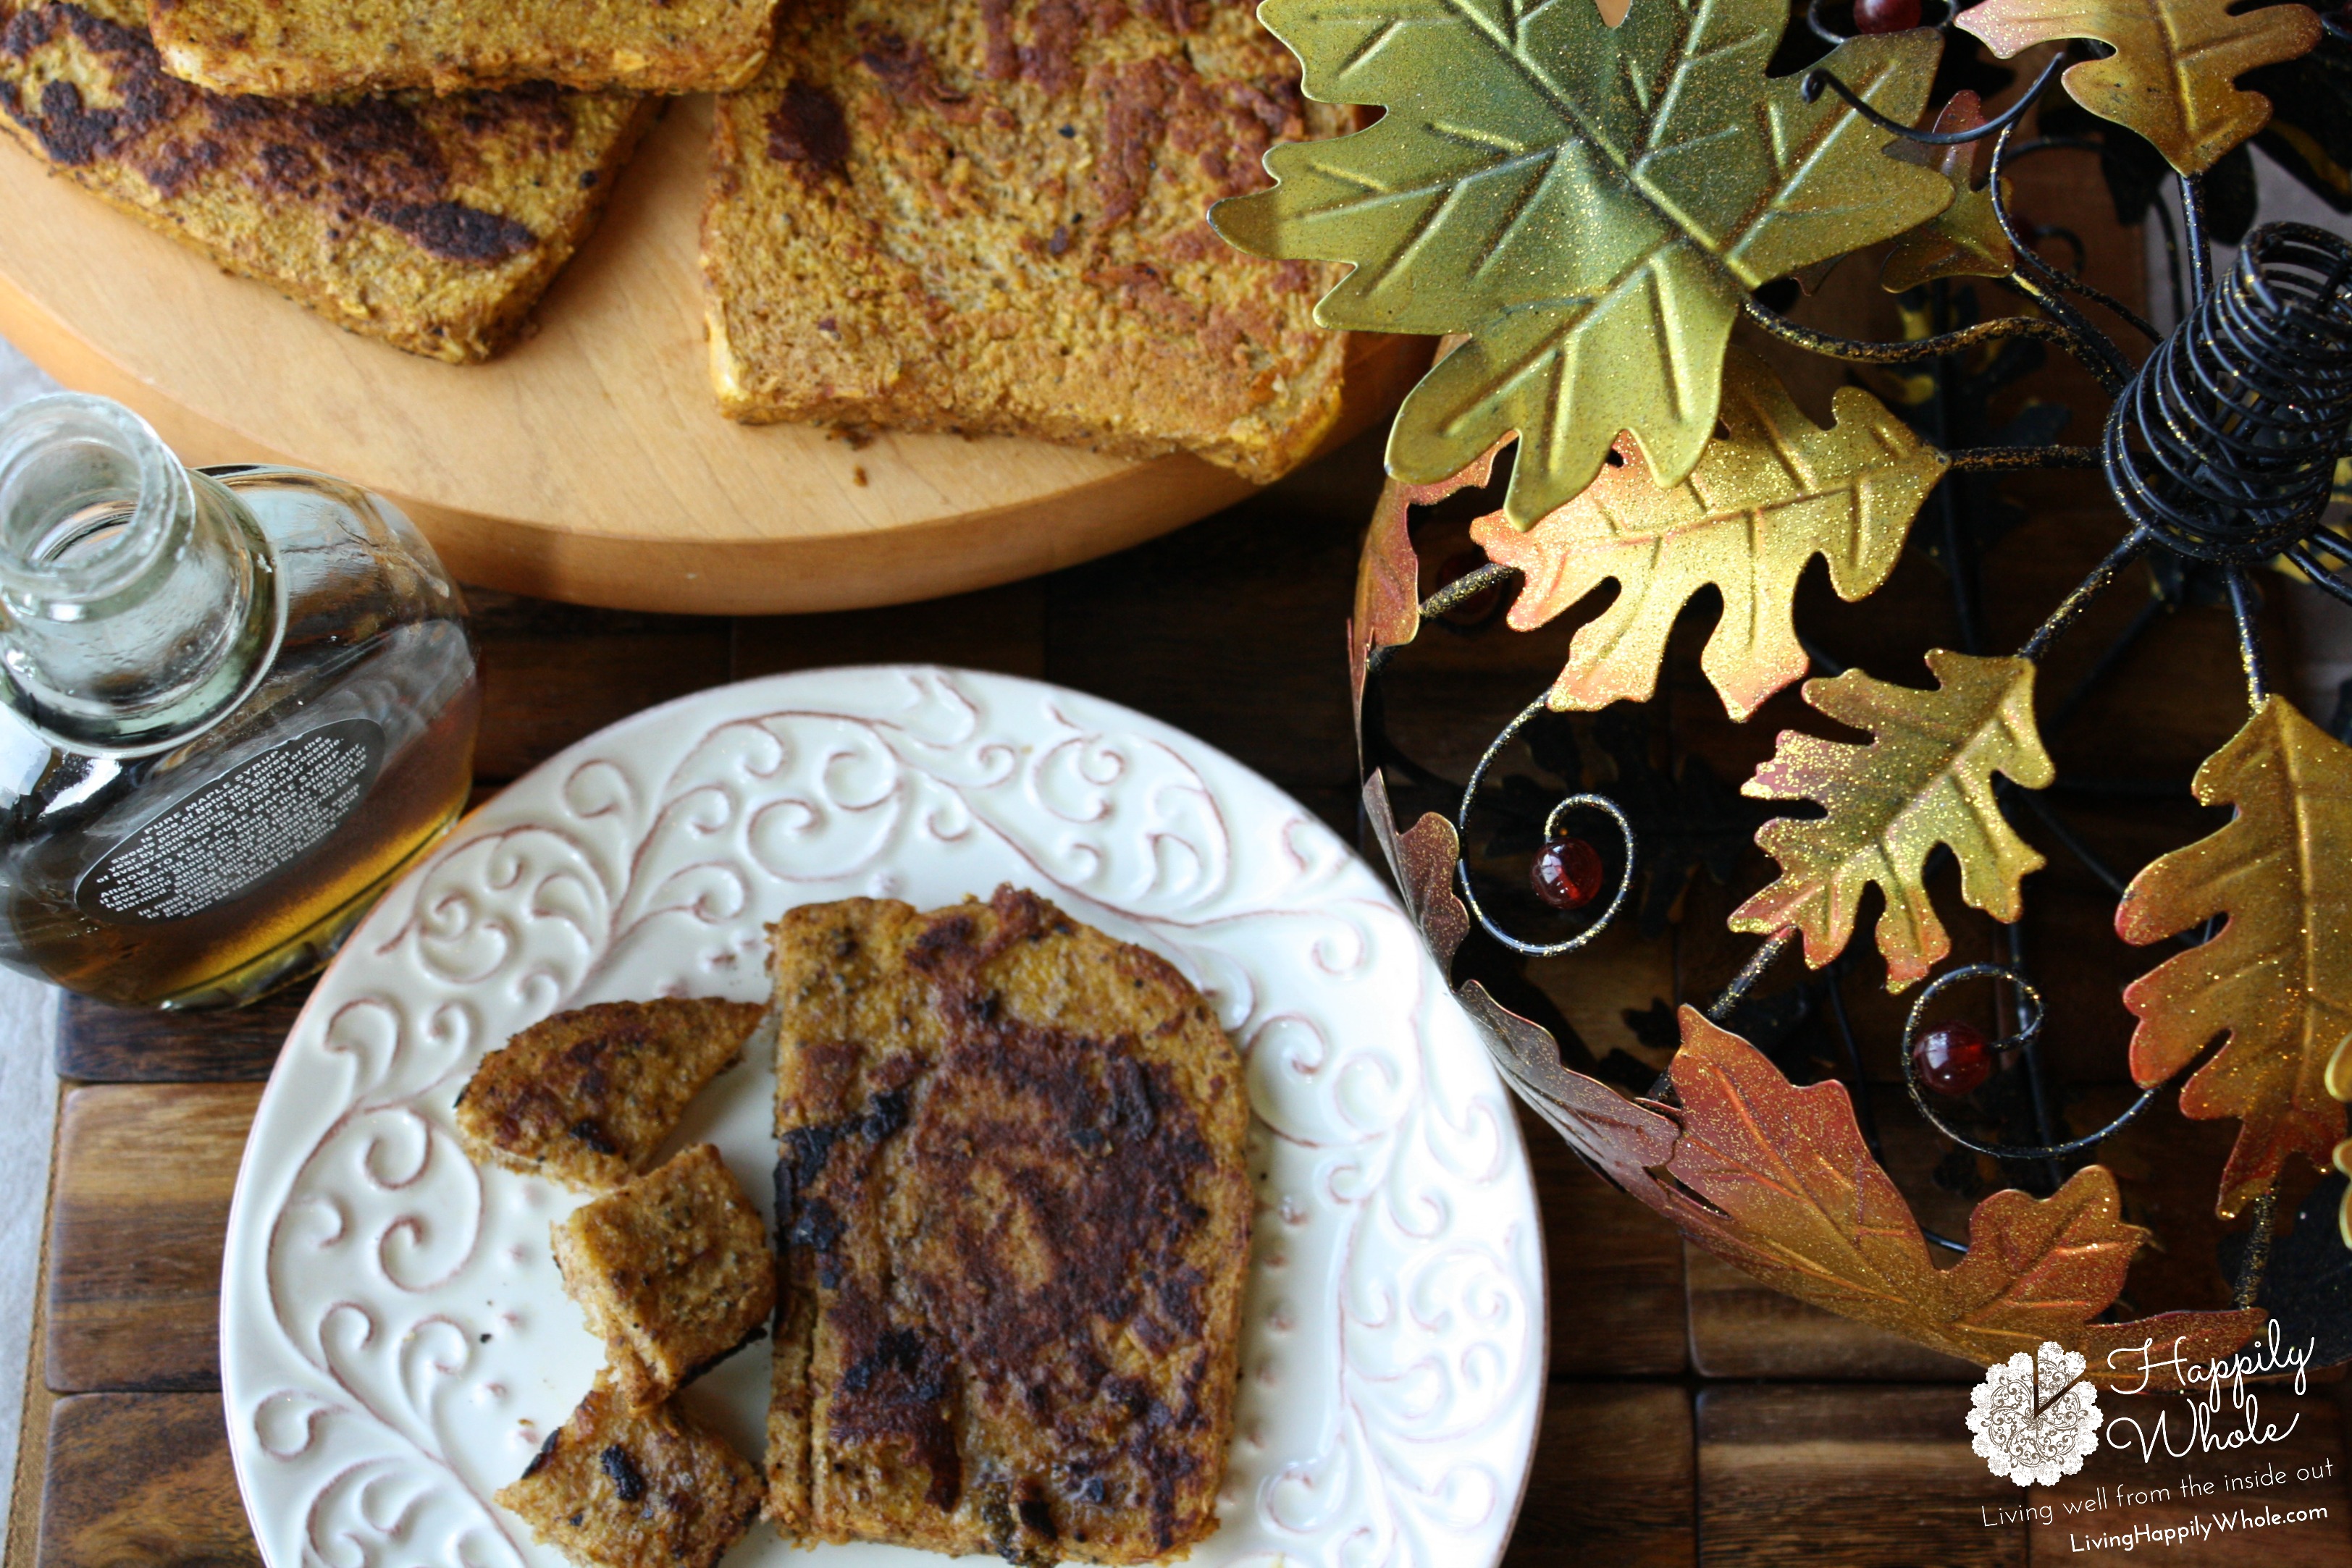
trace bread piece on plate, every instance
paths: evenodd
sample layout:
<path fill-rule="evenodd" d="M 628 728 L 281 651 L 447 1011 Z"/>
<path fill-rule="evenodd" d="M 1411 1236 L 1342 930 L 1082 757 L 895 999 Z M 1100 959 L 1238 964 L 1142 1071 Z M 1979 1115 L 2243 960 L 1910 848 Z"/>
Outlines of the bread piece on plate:
<path fill-rule="evenodd" d="M 539 81 L 585 90 L 624 89 L 667 93 L 735 89 L 755 77 L 768 52 L 775 0 L 152 0 L 152 26 L 170 72 L 216 92 L 292 97 L 422 89 L 443 93 Z"/>
<path fill-rule="evenodd" d="M 551 1432 L 521 1477 L 498 1492 L 495 1500 L 525 1521 L 537 1538 L 593 1568 L 711 1568 L 757 1516 L 760 1500 L 759 1474 L 719 1437 L 674 1405 L 636 1412 L 601 1377 L 562 1427 Z"/>
<path fill-rule="evenodd" d="M 1311 309 L 1342 268 L 1248 257 L 1214 236 L 1202 216 L 1213 201 L 1268 184 L 1259 160 L 1273 141 L 1339 133 L 1354 111 L 1304 99 L 1295 59 L 1239 0 L 811 0 L 782 14 L 771 63 L 752 89 L 719 101 L 702 244 L 711 363 L 722 412 L 738 420 L 1034 436 L 1135 458 L 1189 451 L 1264 483 L 1309 456 L 1339 415 L 1346 336 L 1316 327 Z"/>
<path fill-rule="evenodd" d="M 696 1094 L 716 1076 L 740 1060 L 744 1045 L 767 1014 L 762 1005 L 712 999 L 663 998 L 646 1002 L 604 1002 L 551 1016 L 528 1028 L 485 1057 L 458 1099 L 455 1114 L 461 1141 L 474 1159 L 549 1177 L 573 1187 L 598 1190 L 617 1186 L 646 1168 Z"/>
<path fill-rule="evenodd" d="M 616 1395 L 634 1408 L 651 1406 L 764 1332 L 777 1294 L 774 1260 L 761 1219 L 712 1145 L 703 1144 L 685 1151 L 654 1172 L 582 1207 L 551 1228 L 554 1258 L 568 1292 L 582 1308 L 589 1329 L 606 1343 L 608 1374 Z"/>
<path fill-rule="evenodd" d="M 541 87 L 440 99 L 419 96 L 317 103 L 215 96 L 168 76 L 146 32 L 113 0 L 89 5 L 0 0 L 0 127 L 58 172 L 148 225 L 197 248 L 226 269 L 259 279 L 346 328 L 451 363 L 485 360 L 520 329 L 528 310 L 593 227 L 649 112 L 646 101 L 628 95 L 572 95 Z"/>
<path fill-rule="evenodd" d="M 1244 1164 L 1249 1107 L 1238 1055 L 1202 998 L 1165 959 L 1082 925 L 1035 894 L 1004 887 L 990 901 L 922 913 L 897 902 L 859 899 L 793 910 L 772 931 L 780 1011 L 777 1193 L 783 1272 L 770 1415 L 766 1514 L 785 1535 L 807 1542 L 884 1541 L 951 1555 L 991 1552 L 1019 1563 L 1138 1563 L 1178 1553 L 1211 1534 L 1230 1436 L 1253 1194 Z"/>

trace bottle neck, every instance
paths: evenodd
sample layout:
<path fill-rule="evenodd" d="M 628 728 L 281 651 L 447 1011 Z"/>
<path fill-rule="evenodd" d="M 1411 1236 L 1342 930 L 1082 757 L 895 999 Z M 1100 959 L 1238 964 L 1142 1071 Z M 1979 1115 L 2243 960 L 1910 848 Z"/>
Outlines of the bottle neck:
<path fill-rule="evenodd" d="M 275 656 L 285 617 L 275 553 L 248 509 L 219 483 L 183 466 L 146 423 L 119 403 L 70 392 L 34 400 L 0 417 L 0 702 L 52 743 L 76 752 L 121 757 L 152 754 L 182 744 L 233 712 L 259 683 Z"/>

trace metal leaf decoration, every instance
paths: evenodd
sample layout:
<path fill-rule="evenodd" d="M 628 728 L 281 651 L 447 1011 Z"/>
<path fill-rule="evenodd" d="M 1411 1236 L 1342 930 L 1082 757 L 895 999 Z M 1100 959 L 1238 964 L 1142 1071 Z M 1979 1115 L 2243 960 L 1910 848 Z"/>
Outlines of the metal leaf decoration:
<path fill-rule="evenodd" d="M 1952 204 L 1900 239 L 1882 264 L 1881 283 L 1887 291 L 1899 293 L 1938 278 L 1962 276 L 2005 277 L 2014 271 L 2017 259 L 1993 204 L 1991 190 L 1974 188 L 1974 169 L 1981 142 L 1964 142 L 1939 149 L 1905 141 L 1891 151 L 1895 156 L 1937 169 L 1954 186 Z M 1965 90 L 1949 100 L 1931 129 L 1939 135 L 1974 130 L 1985 123 L 1978 95 Z"/>
<path fill-rule="evenodd" d="M 2046 1200 L 2008 1190 L 1985 1197 L 1970 1218 L 1969 1251 L 1954 1268 L 1937 1270 L 1910 1207 L 1863 1140 L 1844 1086 L 1832 1082 L 1793 1087 L 1755 1047 L 1687 1007 L 1681 1009 L 1682 1045 L 1670 1068 L 1684 1125 L 1665 1171 L 1682 1188 L 1664 1188 L 1685 1234 L 1773 1289 L 1982 1365 L 2050 1340 L 2085 1354 L 2093 1380 L 2130 1385 L 2140 1381 L 2138 1357 L 2107 1358 L 2152 1340 L 2163 1354 L 2179 1337 L 2182 1360 L 2196 1363 L 2228 1354 L 2262 1326 L 2262 1311 L 2168 1313 L 2127 1323 L 2093 1322 L 2114 1301 L 2146 1231 L 2120 1221 L 2116 1183 L 2104 1166 L 2085 1166 Z"/>
<path fill-rule="evenodd" d="M 1876 590 L 1893 570 L 1912 520 L 1948 464 L 1872 395 L 1857 387 L 1836 392 L 1831 429 L 1814 426 L 1760 359 L 1735 348 L 1726 354 L 1721 419 L 1726 433 L 1708 443 L 1695 470 L 1678 484 L 1661 485 L 1638 445 L 1621 440 L 1623 462 L 1523 534 L 1499 512 L 1475 522 L 1470 532 L 1493 560 L 1522 570 L 1526 581 L 1507 617 L 1515 630 L 1534 630 L 1569 609 L 1601 582 L 1614 578 L 1622 591 L 1601 615 L 1580 629 L 1549 700 L 1556 710 L 1594 710 L 1620 699 L 1649 699 L 1677 612 L 1698 590 L 1713 583 L 1722 594 L 1723 609 L 1701 663 L 1733 719 L 1745 720 L 1765 699 L 1805 673 L 1809 661 L 1796 636 L 1791 600 L 1811 557 L 1825 557 L 1834 590 L 1850 601 Z"/>
<path fill-rule="evenodd" d="M 2028 788 L 2044 788 L 2055 775 L 2032 713 L 2034 665 L 2016 657 L 1979 657 L 1937 650 L 1925 656 L 1939 689 L 1928 691 L 1891 685 L 1856 671 L 1805 683 L 1803 698 L 1823 715 L 1876 737 L 1862 746 L 1783 731 L 1776 753 L 1742 789 L 1752 797 L 1817 800 L 1828 812 L 1819 821 L 1780 819 L 1764 825 L 1756 840 L 1782 866 L 1782 875 L 1733 912 L 1732 929 L 1766 935 L 1793 926 L 1802 931 L 1807 962 L 1818 968 L 1841 953 L 1850 938 L 1863 892 L 1874 882 L 1886 895 L 1876 942 L 1888 965 L 1891 991 L 1914 984 L 1950 951 L 1923 881 L 1924 862 L 1937 841 L 1949 845 L 1959 863 L 1964 900 L 2004 922 L 2018 918 L 2021 880 L 2045 862 L 2007 825 L 1993 793 L 1996 771 Z"/>
<path fill-rule="evenodd" d="M 2263 128 L 2272 113 L 2268 98 L 2235 87 L 2237 77 L 2254 68 L 2302 56 L 2317 43 L 2321 29 L 2315 14 L 2301 5 L 2279 5 L 2231 16 L 2231 0 L 1987 0 L 1958 16 L 1957 24 L 2007 58 L 2032 46 L 2065 39 L 2093 39 L 2114 47 L 2111 57 L 2073 65 L 2062 79 L 2069 94 L 2086 110 L 2146 137 L 2181 174 L 2199 174 Z"/>
<path fill-rule="evenodd" d="M 1275 147 L 1265 160 L 1276 188 L 1218 204 L 1211 221 L 1233 245 L 1260 255 L 1355 263 L 1316 311 L 1326 327 L 1472 336 L 1438 363 L 1406 400 L 1390 433 L 1388 465 L 1407 484 L 1429 484 L 1456 473 L 1512 431 L 1522 438 L 1504 509 L 1517 525 L 1531 525 L 1591 483 L 1621 430 L 1633 432 L 1662 483 L 1679 483 L 1697 463 L 1716 423 L 1727 338 L 1748 289 L 1916 225 L 1951 200 L 1948 180 L 1883 154 L 1892 138 L 1832 98 L 1805 103 L 1800 78 L 1764 73 L 1790 16 L 1783 0 L 1634 0 L 1613 28 L 1589 0 L 1267 0 L 1259 15 L 1303 61 L 1305 91 L 1323 101 L 1386 106 L 1370 129 L 1334 140 Z M 1881 113 L 1908 124 L 1921 113 L 1941 45 L 1932 29 L 1848 41 L 1822 60 Z"/>
<path fill-rule="evenodd" d="M 2299 1153 L 2324 1167 L 2347 1125 L 2341 1098 L 2352 1097 L 2352 1052 L 2342 1048 L 2352 1029 L 2352 749 L 2326 734 L 2283 698 L 2273 695 L 2234 737 L 2200 767 L 2192 786 L 2200 803 L 2234 805 L 2237 816 L 2215 833 L 2158 859 L 2134 877 L 2116 912 L 2116 929 L 2127 943 L 2148 944 L 2223 915 L 2228 920 L 2213 939 L 2168 960 L 2125 989 L 2125 1004 L 2140 1020 L 2131 1041 L 2131 1071 L 2144 1086 L 2168 1079 L 2224 1031 L 2228 1043 L 2180 1089 L 2180 1109 L 2191 1118 L 2235 1117 L 2243 1124 L 2222 1176 L 2219 1212 L 2228 1218 L 2270 1186 L 2289 1156 Z"/>
<path fill-rule="evenodd" d="M 1388 479 L 1378 499 L 1361 557 L 1350 629 L 1351 653 L 1359 668 L 1371 649 L 1411 643 L 1420 629 L 1419 561 L 1409 534 L 1412 509 L 1434 505 L 1464 488 L 1487 486 L 1498 448 L 1491 448 L 1462 471 L 1425 485 L 1409 485 Z"/>

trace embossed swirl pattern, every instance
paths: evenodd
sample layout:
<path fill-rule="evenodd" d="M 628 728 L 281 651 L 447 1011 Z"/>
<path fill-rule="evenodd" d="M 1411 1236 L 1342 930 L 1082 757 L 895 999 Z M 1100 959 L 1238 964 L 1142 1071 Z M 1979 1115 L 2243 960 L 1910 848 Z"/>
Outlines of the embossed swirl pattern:
<path fill-rule="evenodd" d="M 1498 1556 L 1525 1472 L 1546 1354 L 1538 1233 L 1517 1125 L 1475 1036 L 1385 889 L 1328 831 L 1268 786 L 1200 744 L 1113 706 L 1035 684 L 933 669 L 823 672 L 730 687 L 632 720 L 558 758 L 473 818 L 366 922 L 302 1016 L 266 1097 L 237 1195 L 224 1281 L 224 1378 L 240 1478 L 271 1568 L 554 1568 L 560 1561 L 488 1500 L 584 1387 L 596 1358 L 547 1260 L 546 1227 L 571 1201 L 538 1182 L 472 1167 L 453 1140 L 450 1103 L 483 1051 L 547 1011 L 607 997 L 674 992 L 761 996 L 765 924 L 796 903 L 862 893 L 931 904 L 1009 880 L 1037 887 L 1083 918 L 1166 953 L 1207 992 L 1248 1056 L 1259 1203 L 1236 1430 L 1220 1531 L 1195 1563 L 1476 1568 Z M 748 1068 L 723 1081 L 711 1135 L 744 1176 L 765 1166 L 765 1082 Z M 748 1445 L 756 1442 L 764 1364 L 723 1367 L 697 1396 Z M 761 1528 L 730 1561 L 855 1565 L 873 1549 L 831 1548 L 800 1558 Z"/>

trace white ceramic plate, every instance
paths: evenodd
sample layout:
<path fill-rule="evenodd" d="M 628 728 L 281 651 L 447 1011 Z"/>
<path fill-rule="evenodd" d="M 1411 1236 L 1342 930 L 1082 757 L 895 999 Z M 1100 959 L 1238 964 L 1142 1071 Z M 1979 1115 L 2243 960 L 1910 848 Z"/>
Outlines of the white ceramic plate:
<path fill-rule="evenodd" d="M 762 926 L 793 904 L 863 894 L 934 906 L 1010 882 L 1035 888 L 1083 920 L 1164 954 L 1204 990 L 1247 1056 L 1257 1202 L 1235 1430 L 1216 1535 L 1190 1560 L 1214 1568 L 1485 1568 L 1501 1554 L 1528 1466 L 1547 1357 L 1540 1231 L 1522 1143 L 1480 1041 L 1381 881 L 1300 806 L 1214 749 L 1134 712 L 1044 684 L 925 667 L 811 672 L 722 688 L 640 715 L 567 750 L 479 810 L 367 918 L 316 989 L 276 1066 L 244 1157 L 226 1243 L 221 1341 L 227 1422 L 243 1496 L 269 1568 L 562 1568 L 563 1560 L 490 1501 L 584 1393 L 602 1357 L 552 1268 L 547 1228 L 579 1200 L 545 1181 L 473 1167 L 453 1138 L 452 1102 L 484 1051 L 549 1012 L 597 1000 L 684 993 L 764 999 Z M 674 1141 L 714 1141 L 763 1208 L 771 1196 L 772 1071 L 749 1061 L 705 1091 Z M 758 1456 L 769 1364 L 763 1343 L 736 1356 L 684 1396 Z M 941 1561 L 893 1548 L 831 1546 L 803 1556 L 758 1524 L 729 1568 L 835 1568 Z"/>

